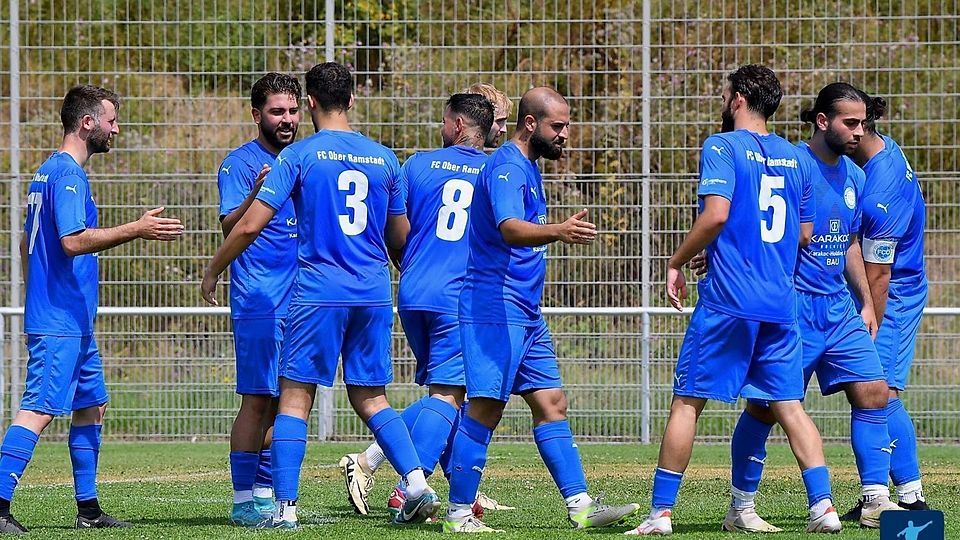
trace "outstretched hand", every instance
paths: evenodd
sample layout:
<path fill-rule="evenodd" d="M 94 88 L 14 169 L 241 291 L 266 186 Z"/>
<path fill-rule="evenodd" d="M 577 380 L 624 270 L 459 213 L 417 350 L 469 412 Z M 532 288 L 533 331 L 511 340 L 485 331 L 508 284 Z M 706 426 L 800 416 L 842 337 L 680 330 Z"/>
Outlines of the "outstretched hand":
<path fill-rule="evenodd" d="M 671 305 L 679 311 L 683 311 L 683 306 L 682 302 L 687 298 L 687 293 L 685 279 L 683 273 L 680 269 L 668 266 L 667 272 L 666 289 L 668 299 Z"/>
<path fill-rule="evenodd" d="M 596 225 L 582 219 L 588 214 L 588 209 L 584 209 L 573 215 L 561 224 L 560 229 L 560 240 L 565 243 L 570 244 L 587 244 L 593 242 L 596 238 L 597 234 Z"/>
<path fill-rule="evenodd" d="M 147 211 L 137 222 L 138 226 L 138 236 L 143 239 L 152 240 L 169 241 L 174 240 L 182 235 L 184 228 L 179 219 L 173 218 L 160 217 L 160 214 L 166 209 L 163 207 L 159 207 Z"/>

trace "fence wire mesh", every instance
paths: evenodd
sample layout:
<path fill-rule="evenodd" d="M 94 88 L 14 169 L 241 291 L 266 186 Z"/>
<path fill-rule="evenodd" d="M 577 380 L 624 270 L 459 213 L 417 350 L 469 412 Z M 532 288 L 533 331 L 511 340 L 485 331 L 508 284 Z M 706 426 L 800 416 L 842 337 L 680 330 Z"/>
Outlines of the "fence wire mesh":
<path fill-rule="evenodd" d="M 394 149 L 402 159 L 415 151 L 438 146 L 442 103 L 449 94 L 478 80 L 493 83 L 516 101 L 529 86 L 549 83 L 570 99 L 574 125 L 565 159 L 543 164 L 553 220 L 587 207 L 603 234 L 589 247 L 551 246 L 545 306 L 661 306 L 664 263 L 694 218 L 699 141 L 717 129 L 722 76 L 740 63 L 761 62 L 775 69 L 787 92 L 771 127 L 794 141 L 809 136 L 796 118 L 825 83 L 844 79 L 888 100 L 892 114 L 880 127 L 899 141 L 919 174 L 928 204 L 927 259 L 932 306 L 952 306 L 957 296 L 960 171 L 957 160 L 960 89 L 958 1 L 805 2 L 576 0 L 480 1 L 398 0 L 389 2 L 294 0 L 94 1 L 40 0 L 0 5 L 0 92 L 0 168 L 9 174 L 0 187 L 0 263 L 0 302 L 20 306 L 13 246 L 22 223 L 22 202 L 34 170 L 60 142 L 59 103 L 67 88 L 81 82 L 108 86 L 122 95 L 120 136 L 111 154 L 93 157 L 88 167 L 103 226 L 134 220 L 147 208 L 163 205 L 187 225 L 187 235 L 177 243 L 133 242 L 100 255 L 102 306 L 198 306 L 197 284 L 205 264 L 220 242 L 217 214 L 216 167 L 229 150 L 256 136 L 247 101 L 251 83 L 268 70 L 301 74 L 329 53 L 356 74 L 355 127 Z M 225 437 L 238 402 L 232 391 L 233 351 L 228 317 L 110 316 L 98 320 L 98 339 L 106 362 L 112 402 L 108 432 L 117 437 Z M 642 433 L 643 350 L 640 317 L 566 316 L 550 318 L 578 437 L 597 441 L 635 441 Z M 924 320 L 907 400 L 924 441 L 960 440 L 960 378 L 957 316 Z M 652 316 L 649 354 L 650 434 L 659 436 L 668 408 L 673 365 L 686 318 Z M 17 317 L 5 320 L 3 381 L 6 420 L 19 400 L 26 355 Z M 811 392 L 808 404 L 828 440 L 847 437 L 847 405 L 841 396 L 823 400 Z M 413 360 L 399 332 L 394 339 L 396 386 L 389 391 L 402 406 L 420 393 L 411 385 Z M 710 405 L 700 433 L 705 439 L 724 440 L 733 426 L 736 408 Z M 333 437 L 362 438 L 367 431 L 336 390 Z M 505 438 L 528 439 L 530 424 L 522 403 L 513 403 L 499 432 Z"/>

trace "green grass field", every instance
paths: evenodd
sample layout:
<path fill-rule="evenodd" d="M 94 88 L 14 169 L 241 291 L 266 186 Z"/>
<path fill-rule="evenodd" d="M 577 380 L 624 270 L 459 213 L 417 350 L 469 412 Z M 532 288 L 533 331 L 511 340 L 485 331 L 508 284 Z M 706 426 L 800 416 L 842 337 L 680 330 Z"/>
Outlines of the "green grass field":
<path fill-rule="evenodd" d="M 106 443 L 101 456 L 100 501 L 109 512 L 135 523 L 136 529 L 95 533 L 71 530 L 75 513 L 68 455 L 64 443 L 46 442 L 41 445 L 16 494 L 13 509 L 19 520 L 32 530 L 30 538 L 248 538 L 288 534 L 301 538 L 421 538 L 439 535 L 438 524 L 399 528 L 388 525 L 385 501 L 393 480 L 392 471 L 382 471 L 371 499 L 375 512 L 369 517 L 356 516 L 344 497 L 341 475 L 335 464 L 345 451 L 360 449 L 361 445 L 310 443 L 304 469 L 299 514 L 304 527 L 300 532 L 250 531 L 229 526 L 226 517 L 231 501 L 226 443 Z M 568 528 L 561 499 L 533 445 L 494 443 L 482 489 L 502 502 L 519 507 L 516 511 L 490 512 L 486 520 L 490 525 L 508 530 L 497 538 L 617 538 L 627 527 L 577 532 Z M 726 538 L 730 534 L 717 532 L 728 502 L 729 469 L 728 446 L 698 446 L 675 513 L 675 531 L 681 538 Z M 638 501 L 646 513 L 657 446 L 620 445 L 581 445 L 591 492 L 604 492 L 610 502 Z M 761 514 L 786 531 L 775 538 L 801 538 L 806 517 L 804 492 L 795 463 L 784 445 L 772 445 L 758 506 Z M 921 450 L 927 499 L 946 514 L 948 538 L 960 538 L 960 465 L 960 447 L 932 447 Z M 828 447 L 837 505 L 845 509 L 858 495 L 852 454 L 847 446 Z M 841 533 L 842 538 L 879 538 L 878 532 L 849 528 Z M 443 479 L 433 483 L 443 497 L 447 491 Z"/>

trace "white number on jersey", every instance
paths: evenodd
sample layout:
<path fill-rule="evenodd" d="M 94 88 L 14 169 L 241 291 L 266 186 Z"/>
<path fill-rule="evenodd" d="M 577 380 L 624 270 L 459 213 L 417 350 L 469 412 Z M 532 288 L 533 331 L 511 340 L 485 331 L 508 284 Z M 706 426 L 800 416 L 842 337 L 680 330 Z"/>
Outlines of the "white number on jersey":
<path fill-rule="evenodd" d="M 785 232 L 786 210 L 785 200 L 779 195 L 772 193 L 774 189 L 784 189 L 784 176 L 770 176 L 762 174 L 758 201 L 760 210 L 764 212 L 772 208 L 772 218 L 770 222 L 762 218 L 760 224 L 761 239 L 768 243 L 778 243 L 783 237 Z"/>
<path fill-rule="evenodd" d="M 368 209 L 364 201 L 368 194 L 369 183 L 366 175 L 360 171 L 352 170 L 345 170 L 338 176 L 338 190 L 349 192 L 346 196 L 346 207 L 353 210 L 353 218 L 348 214 L 339 214 L 339 223 L 344 233 L 349 236 L 359 235 L 365 230 L 368 218 Z"/>
<path fill-rule="evenodd" d="M 42 192 L 29 192 L 27 199 L 28 213 L 32 213 L 33 217 L 28 246 L 28 255 L 33 253 L 39 228 L 39 216 L 42 204 Z"/>
<path fill-rule="evenodd" d="M 457 241 L 463 238 L 468 220 L 467 208 L 470 206 L 474 192 L 474 186 L 467 181 L 458 179 L 453 179 L 445 182 L 442 193 L 442 206 L 439 211 L 436 229 L 436 235 L 439 239 L 447 241 Z"/>

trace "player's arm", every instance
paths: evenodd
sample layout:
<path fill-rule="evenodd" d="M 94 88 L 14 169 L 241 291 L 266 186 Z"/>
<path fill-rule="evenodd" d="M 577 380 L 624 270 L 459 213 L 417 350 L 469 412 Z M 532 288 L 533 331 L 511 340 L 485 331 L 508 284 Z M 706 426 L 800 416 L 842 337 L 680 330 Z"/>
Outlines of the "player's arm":
<path fill-rule="evenodd" d="M 911 217 L 909 213 L 895 211 L 891 213 L 887 210 L 908 207 L 902 199 L 887 193 L 876 193 L 862 199 L 862 208 L 861 245 L 866 275 L 878 324 L 882 324 L 887 305 L 889 285 L 898 244 L 908 228 Z"/>
<path fill-rule="evenodd" d="M 869 285 L 870 295 L 872 299 L 874 312 L 879 325 L 882 322 L 887 305 L 889 284 L 892 272 L 892 265 L 879 263 L 865 262 L 865 275 Z"/>
<path fill-rule="evenodd" d="M 411 228 L 409 221 L 406 214 L 388 215 L 385 233 L 385 239 L 390 259 L 395 267 L 400 271 L 400 264 L 404 247 Z"/>
<path fill-rule="evenodd" d="M 231 262 L 245 250 L 259 235 L 276 213 L 275 209 L 263 201 L 256 200 L 242 216 L 219 248 L 206 269 L 201 286 L 204 299 L 212 305 L 219 305 L 213 294 L 219 277 Z"/>
<path fill-rule="evenodd" d="M 256 198 L 265 177 L 270 170 L 269 165 L 264 165 L 255 180 L 253 187 L 240 205 L 232 211 L 226 215 L 221 217 L 221 227 L 224 238 L 226 238 L 234 227 Z"/>
<path fill-rule="evenodd" d="M 597 233 L 595 224 L 583 220 L 588 213 L 587 209 L 583 209 L 561 223 L 540 225 L 517 218 L 509 218 L 500 223 L 499 229 L 505 242 L 513 247 L 534 247 L 558 241 L 568 244 L 587 244 L 595 240 Z"/>
<path fill-rule="evenodd" d="M 852 235 L 850 244 L 847 251 L 844 272 L 848 284 L 862 305 L 861 316 L 867 329 L 875 340 L 878 328 L 878 320 L 874 308 L 873 298 L 870 291 L 869 283 L 864 265 L 861 247 L 856 235 Z"/>
<path fill-rule="evenodd" d="M 813 230 L 813 222 L 812 221 L 808 222 L 800 222 L 800 228 L 799 245 L 800 249 L 805 248 L 809 245 L 812 240 Z"/>
<path fill-rule="evenodd" d="M 182 235 L 184 228 L 179 219 L 160 217 L 165 207 L 161 207 L 146 211 L 139 220 L 110 228 L 88 228 L 67 234 L 61 238 L 61 244 L 65 253 L 69 256 L 74 256 L 99 252 L 128 242 L 138 238 L 150 240 L 171 241 Z"/>
<path fill-rule="evenodd" d="M 683 309 L 681 301 L 687 297 L 685 280 L 681 268 L 714 241 L 723 229 L 729 216 L 730 202 L 727 198 L 717 195 L 703 196 L 703 210 L 696 220 L 693 226 L 680 245 L 668 261 L 667 270 L 667 295 L 672 306 L 679 310 Z"/>

